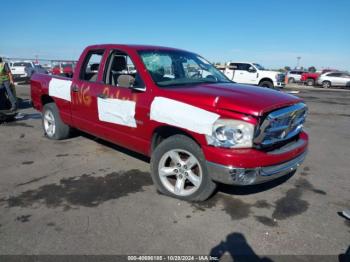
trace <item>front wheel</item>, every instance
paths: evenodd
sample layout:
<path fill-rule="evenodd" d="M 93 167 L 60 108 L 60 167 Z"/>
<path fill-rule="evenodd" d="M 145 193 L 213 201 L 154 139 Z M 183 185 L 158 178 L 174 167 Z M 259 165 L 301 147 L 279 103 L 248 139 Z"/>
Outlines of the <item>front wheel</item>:
<path fill-rule="evenodd" d="M 307 86 L 314 86 L 315 82 L 314 79 L 308 79 L 306 82 Z"/>
<path fill-rule="evenodd" d="M 323 81 L 322 83 L 322 87 L 325 88 L 330 88 L 331 86 L 331 82 L 327 81 Z"/>
<path fill-rule="evenodd" d="M 55 103 L 49 103 L 44 106 L 42 114 L 42 123 L 45 134 L 49 139 L 57 140 L 61 140 L 69 137 L 70 135 L 70 128 L 68 125 L 64 124 L 60 117 L 58 109 Z"/>
<path fill-rule="evenodd" d="M 158 190 L 163 194 L 184 200 L 191 201 L 203 201 L 210 197 L 216 188 L 216 183 L 211 180 L 208 173 L 204 156 L 201 149 L 193 140 L 186 136 L 182 135 L 174 135 L 161 142 L 153 152 L 151 160 L 151 172 L 153 181 Z"/>
<path fill-rule="evenodd" d="M 263 81 L 259 83 L 259 86 L 269 88 L 274 88 L 274 86 L 272 82 L 270 81 Z"/>

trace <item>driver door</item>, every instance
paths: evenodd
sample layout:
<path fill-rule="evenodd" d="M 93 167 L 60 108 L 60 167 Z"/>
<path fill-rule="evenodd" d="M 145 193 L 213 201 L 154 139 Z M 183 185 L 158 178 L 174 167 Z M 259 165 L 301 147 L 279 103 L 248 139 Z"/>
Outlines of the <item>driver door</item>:
<path fill-rule="evenodd" d="M 107 59 L 104 76 L 96 98 L 98 109 L 98 123 L 103 129 L 103 137 L 108 140 L 122 146 L 144 154 L 149 153 L 144 150 L 149 148 L 149 138 L 146 131 L 149 118 L 150 105 L 152 101 L 152 97 L 149 90 L 145 85 L 139 73 L 139 68 L 133 62 L 131 58 L 125 50 L 120 50 L 112 49 L 108 51 L 109 55 Z"/>

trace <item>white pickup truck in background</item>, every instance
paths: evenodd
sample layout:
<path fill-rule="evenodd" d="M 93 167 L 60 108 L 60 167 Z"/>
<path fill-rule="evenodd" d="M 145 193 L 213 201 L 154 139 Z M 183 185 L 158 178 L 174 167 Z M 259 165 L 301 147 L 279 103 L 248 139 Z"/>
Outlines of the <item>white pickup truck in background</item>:
<path fill-rule="evenodd" d="M 237 83 L 255 85 L 261 86 L 263 87 L 274 88 L 278 87 L 283 88 L 285 85 L 285 74 L 275 71 L 266 70 L 265 68 L 260 65 L 256 63 L 236 62 L 227 63 L 223 72 L 229 79 Z"/>
<path fill-rule="evenodd" d="M 35 67 L 35 65 L 33 62 L 29 61 L 15 61 L 10 65 L 10 69 L 13 76 L 16 82 L 17 81 L 26 80 L 30 79 Z"/>

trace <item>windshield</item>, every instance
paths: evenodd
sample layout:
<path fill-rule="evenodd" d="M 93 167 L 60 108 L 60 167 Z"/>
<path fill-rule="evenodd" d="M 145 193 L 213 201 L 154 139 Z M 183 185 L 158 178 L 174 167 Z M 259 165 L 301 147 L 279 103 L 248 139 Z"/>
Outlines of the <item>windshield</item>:
<path fill-rule="evenodd" d="M 193 85 L 203 83 L 227 83 L 231 82 L 230 80 L 206 60 L 203 58 L 195 54 L 183 51 L 163 50 L 150 51 L 139 51 L 142 60 L 153 80 L 158 86 L 163 87 L 187 85 Z"/>
<path fill-rule="evenodd" d="M 265 70 L 265 68 L 259 64 L 255 63 L 252 64 L 259 70 Z"/>

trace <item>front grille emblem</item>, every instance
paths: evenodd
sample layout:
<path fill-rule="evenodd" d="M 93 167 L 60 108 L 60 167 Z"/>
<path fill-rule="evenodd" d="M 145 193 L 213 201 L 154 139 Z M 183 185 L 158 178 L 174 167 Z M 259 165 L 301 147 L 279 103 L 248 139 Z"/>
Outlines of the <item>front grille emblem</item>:
<path fill-rule="evenodd" d="M 274 111 L 267 115 L 260 127 L 255 138 L 255 144 L 260 145 L 266 146 L 282 141 L 286 140 L 298 134 L 302 130 L 302 126 L 305 120 L 307 109 L 306 105 L 303 103 L 299 103 L 292 106 L 284 108 Z"/>

